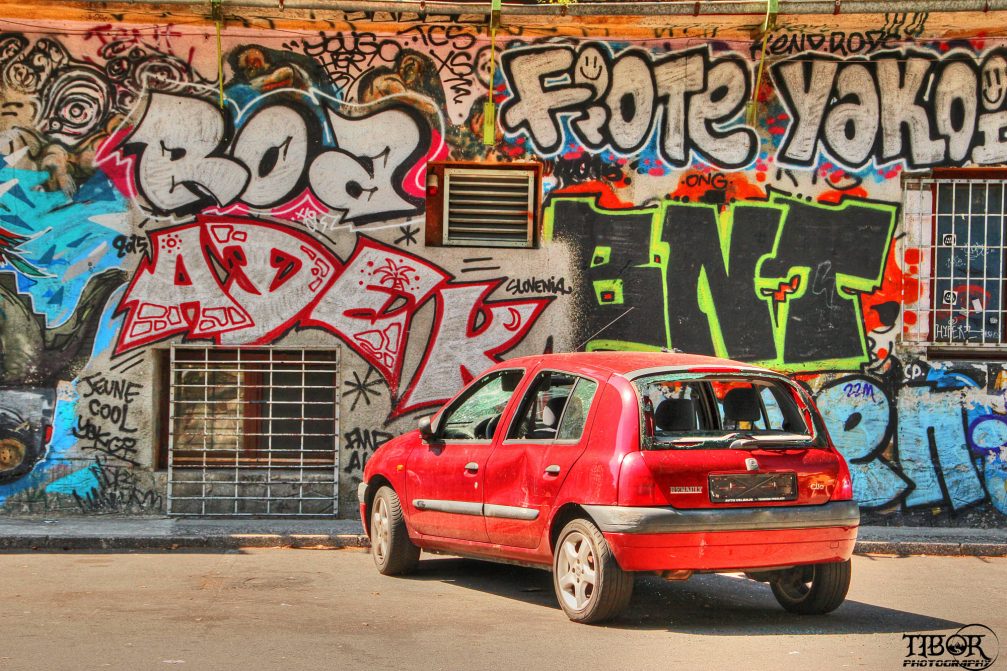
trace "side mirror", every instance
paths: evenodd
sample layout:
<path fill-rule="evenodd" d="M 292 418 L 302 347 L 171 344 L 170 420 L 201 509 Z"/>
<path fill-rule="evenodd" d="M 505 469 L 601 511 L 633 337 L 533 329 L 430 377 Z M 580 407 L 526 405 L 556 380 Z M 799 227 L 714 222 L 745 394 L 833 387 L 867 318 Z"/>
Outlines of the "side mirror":
<path fill-rule="evenodd" d="M 418 425 L 421 436 L 424 441 L 430 442 L 436 439 L 436 428 L 432 421 L 432 416 L 423 416 L 418 421 Z"/>

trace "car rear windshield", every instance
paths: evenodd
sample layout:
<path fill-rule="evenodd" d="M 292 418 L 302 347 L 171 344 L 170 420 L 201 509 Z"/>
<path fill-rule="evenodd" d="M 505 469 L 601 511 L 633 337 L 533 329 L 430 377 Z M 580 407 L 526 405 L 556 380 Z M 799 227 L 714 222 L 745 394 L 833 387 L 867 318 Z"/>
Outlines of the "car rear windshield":
<path fill-rule="evenodd" d="M 645 449 L 783 446 L 792 444 L 796 447 L 808 445 L 812 440 L 812 432 L 796 398 L 797 390 L 785 381 L 771 377 L 703 376 L 667 373 L 643 377 L 634 381 L 640 397 Z"/>

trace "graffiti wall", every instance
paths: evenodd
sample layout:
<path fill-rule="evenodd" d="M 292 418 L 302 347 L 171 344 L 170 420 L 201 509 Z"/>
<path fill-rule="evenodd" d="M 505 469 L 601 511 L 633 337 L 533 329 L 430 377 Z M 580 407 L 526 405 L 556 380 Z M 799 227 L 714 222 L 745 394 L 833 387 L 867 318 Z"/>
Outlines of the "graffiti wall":
<path fill-rule="evenodd" d="M 921 277 L 922 243 L 906 235 L 903 174 L 935 168 L 993 168 L 1007 163 L 1007 42 L 967 35 L 980 16 L 879 15 L 855 20 L 822 16 L 774 28 L 762 45 L 747 25 L 684 19 L 682 28 L 651 27 L 645 22 L 513 22 L 492 45 L 483 25 L 440 17 L 362 13 L 314 22 L 294 14 L 228 21 L 217 51 L 211 23 L 190 20 L 149 25 L 125 19 L 0 24 L 0 511 L 9 514 L 162 513 L 167 499 L 163 461 L 166 394 L 163 353 L 169 345 L 340 347 L 339 492 L 350 512 L 363 465 L 374 450 L 498 360 L 545 351 L 672 348 L 754 362 L 792 373 L 816 395 L 834 440 L 852 464 L 856 496 L 870 518 L 886 524 L 1007 525 L 1007 372 L 996 360 L 934 360 L 906 334 L 934 293 Z M 424 238 L 429 161 L 539 161 L 544 168 L 540 245 L 532 250 L 442 247 Z M 486 101 L 496 104 L 495 142 L 483 143 Z"/>

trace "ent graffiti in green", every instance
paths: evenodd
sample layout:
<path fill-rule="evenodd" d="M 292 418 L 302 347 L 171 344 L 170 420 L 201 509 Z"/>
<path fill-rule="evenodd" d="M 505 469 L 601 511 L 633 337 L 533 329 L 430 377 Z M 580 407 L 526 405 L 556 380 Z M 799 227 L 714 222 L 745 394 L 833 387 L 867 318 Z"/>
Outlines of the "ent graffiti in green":
<path fill-rule="evenodd" d="M 570 244 L 582 273 L 578 295 L 581 333 L 587 338 L 605 328 L 585 345 L 589 349 L 656 349 L 667 347 L 760 363 L 791 371 L 856 369 L 869 359 L 860 295 L 879 290 L 899 211 L 893 204 L 848 198 L 837 204 L 811 202 L 773 192 L 766 200 L 735 203 L 721 211 L 717 206 L 669 201 L 647 208 L 616 210 L 601 209 L 593 197 L 554 197 L 545 212 L 545 236 Z"/>

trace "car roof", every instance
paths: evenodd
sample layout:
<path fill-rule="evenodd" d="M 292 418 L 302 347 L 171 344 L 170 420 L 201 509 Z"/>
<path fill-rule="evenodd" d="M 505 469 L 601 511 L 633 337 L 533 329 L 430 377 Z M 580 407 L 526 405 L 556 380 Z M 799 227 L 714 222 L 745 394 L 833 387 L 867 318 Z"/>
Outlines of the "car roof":
<path fill-rule="evenodd" d="M 631 377 L 640 372 L 657 372 L 661 370 L 708 372 L 721 372 L 740 371 L 756 373 L 772 373 L 772 370 L 732 360 L 702 355 L 672 352 L 599 351 L 546 354 L 509 359 L 501 365 L 530 365 L 539 360 L 543 368 L 555 367 L 568 370 L 572 372 L 578 369 L 591 369 Z"/>

